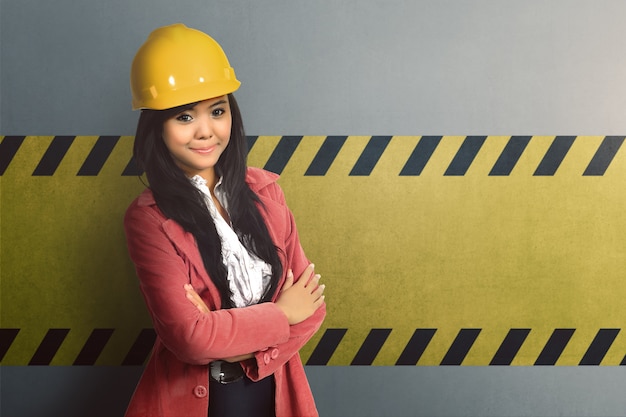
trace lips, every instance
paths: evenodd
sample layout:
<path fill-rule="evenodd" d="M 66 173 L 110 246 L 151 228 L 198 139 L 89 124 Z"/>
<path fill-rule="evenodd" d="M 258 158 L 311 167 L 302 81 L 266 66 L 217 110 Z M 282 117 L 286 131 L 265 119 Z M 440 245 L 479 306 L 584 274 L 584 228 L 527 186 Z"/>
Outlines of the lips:
<path fill-rule="evenodd" d="M 214 151 L 214 150 L 216 146 L 215 145 L 210 147 L 196 148 L 190 148 L 192 151 L 201 154 L 208 154 Z"/>

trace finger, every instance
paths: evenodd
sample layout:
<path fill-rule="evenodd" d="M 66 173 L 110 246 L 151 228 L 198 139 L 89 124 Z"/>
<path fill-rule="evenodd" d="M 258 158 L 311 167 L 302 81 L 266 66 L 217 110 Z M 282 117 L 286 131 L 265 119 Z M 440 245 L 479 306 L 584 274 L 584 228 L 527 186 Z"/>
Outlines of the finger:
<path fill-rule="evenodd" d="M 192 303 L 199 311 L 204 312 L 204 310 L 202 306 L 194 296 L 195 295 L 187 291 L 186 296 L 186 297 L 189 301 L 193 302 Z"/>
<path fill-rule="evenodd" d="M 187 299 L 189 300 L 195 305 L 199 307 L 200 306 L 202 302 L 198 295 L 194 292 L 187 292 L 186 295 Z"/>
<path fill-rule="evenodd" d="M 323 295 L 317 299 L 313 304 L 316 310 L 320 307 L 325 303 L 325 295 Z"/>
<path fill-rule="evenodd" d="M 187 284 L 185 287 L 186 293 L 193 296 L 194 297 L 198 300 L 202 300 L 201 299 L 197 291 L 193 288 L 191 284 Z"/>
<path fill-rule="evenodd" d="M 323 284 L 319 286 L 318 287 L 312 294 L 314 298 L 316 301 L 320 298 L 323 297 L 324 289 L 325 291 L 325 285 Z"/>
<path fill-rule="evenodd" d="M 191 284 L 186 284 L 185 283 L 184 288 L 186 292 L 186 297 L 191 300 L 192 300 L 193 296 L 197 294 L 193 288 Z"/>
<path fill-rule="evenodd" d="M 321 278 L 321 275 L 315 273 L 304 288 L 307 288 L 311 293 L 317 289 L 319 285 L 319 282 Z"/>
<path fill-rule="evenodd" d="M 200 296 L 194 291 L 192 286 L 188 284 L 189 285 L 185 285 L 186 293 L 186 298 L 194 304 L 199 311 L 205 313 L 209 312 L 208 308 Z"/>
<path fill-rule="evenodd" d="M 300 276 L 299 280 L 295 283 L 302 285 L 300 286 L 306 287 L 310 284 L 311 280 L 315 277 L 314 272 L 315 265 L 312 263 L 307 266 L 307 267 Z"/>
<path fill-rule="evenodd" d="M 293 273 L 291 269 L 288 269 L 286 280 L 282 287 L 281 292 L 286 290 L 290 288 L 293 284 L 294 278 Z"/>

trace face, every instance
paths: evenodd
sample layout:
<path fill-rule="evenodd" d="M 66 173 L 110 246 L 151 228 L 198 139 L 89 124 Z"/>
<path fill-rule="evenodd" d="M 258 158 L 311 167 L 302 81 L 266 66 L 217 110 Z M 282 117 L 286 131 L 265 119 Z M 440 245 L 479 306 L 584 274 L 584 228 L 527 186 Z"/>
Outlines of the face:
<path fill-rule="evenodd" d="M 229 102 L 227 95 L 203 101 L 173 116 L 165 121 L 163 127 L 163 140 L 175 162 L 189 177 L 200 175 L 210 184 L 215 184 L 215 173 L 214 168 L 219 158 L 229 143 L 232 121 Z"/>

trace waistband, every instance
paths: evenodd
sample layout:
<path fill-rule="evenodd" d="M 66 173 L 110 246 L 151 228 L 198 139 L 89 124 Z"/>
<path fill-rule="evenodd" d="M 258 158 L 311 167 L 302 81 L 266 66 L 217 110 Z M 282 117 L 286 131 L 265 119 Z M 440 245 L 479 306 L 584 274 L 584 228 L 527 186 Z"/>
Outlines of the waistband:
<path fill-rule="evenodd" d="M 244 375 L 243 369 L 238 362 L 232 363 L 220 360 L 210 362 L 209 367 L 209 373 L 211 378 L 216 381 L 222 384 L 228 384 L 242 379 Z"/>

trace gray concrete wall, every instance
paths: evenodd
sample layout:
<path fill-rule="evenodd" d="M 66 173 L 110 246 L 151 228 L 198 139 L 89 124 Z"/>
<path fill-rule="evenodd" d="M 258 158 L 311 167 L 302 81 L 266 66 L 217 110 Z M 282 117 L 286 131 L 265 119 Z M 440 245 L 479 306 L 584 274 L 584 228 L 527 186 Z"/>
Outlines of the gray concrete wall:
<path fill-rule="evenodd" d="M 130 60 L 147 35 L 154 27 L 179 21 L 211 33 L 222 44 L 244 84 L 238 94 L 250 134 L 291 134 L 318 135 L 515 134 L 623 134 L 626 123 L 622 116 L 626 101 L 626 87 L 621 79 L 626 69 L 623 47 L 625 3 L 620 1 L 535 1 L 373 0 L 261 1 L 231 1 L 185 0 L 180 2 L 111 0 L 107 2 L 14 0 L 2 0 L 2 134 L 134 134 L 135 115 L 129 110 L 127 78 Z"/>

